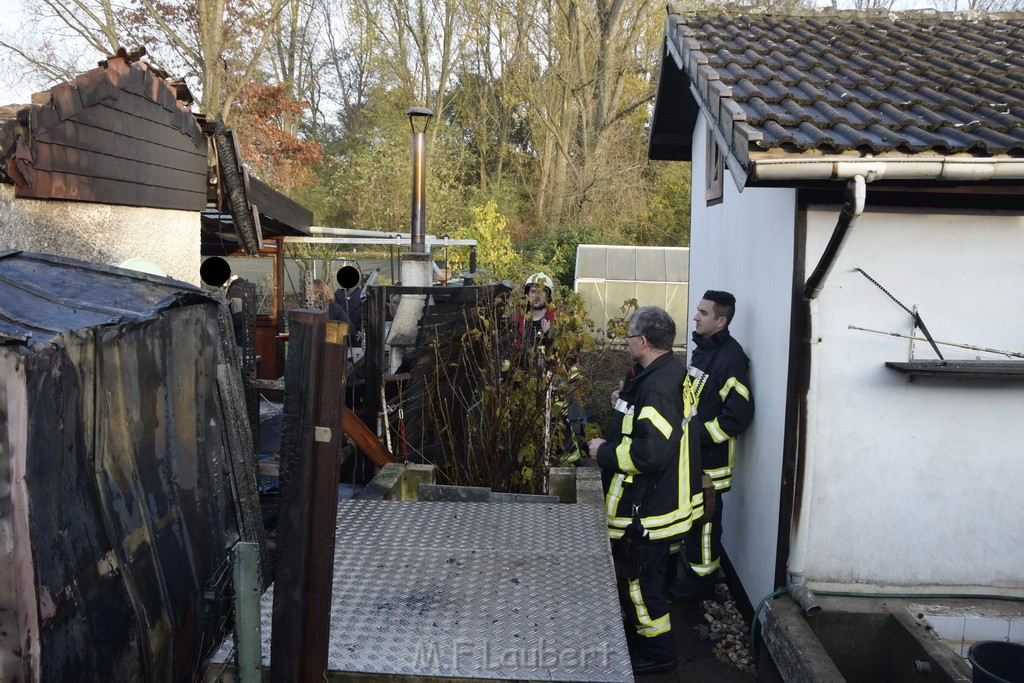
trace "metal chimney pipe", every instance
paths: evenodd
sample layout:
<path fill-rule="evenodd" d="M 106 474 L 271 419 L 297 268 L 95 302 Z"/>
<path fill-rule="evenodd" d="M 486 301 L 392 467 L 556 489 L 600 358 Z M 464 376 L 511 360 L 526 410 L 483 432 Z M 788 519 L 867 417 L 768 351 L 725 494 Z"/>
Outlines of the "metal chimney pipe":
<path fill-rule="evenodd" d="M 433 115 L 431 110 L 421 107 L 412 107 L 407 112 L 412 130 L 412 190 L 411 213 L 411 251 L 422 253 L 427 252 L 425 242 L 425 199 L 426 177 L 426 141 L 425 132 L 430 119 Z"/>

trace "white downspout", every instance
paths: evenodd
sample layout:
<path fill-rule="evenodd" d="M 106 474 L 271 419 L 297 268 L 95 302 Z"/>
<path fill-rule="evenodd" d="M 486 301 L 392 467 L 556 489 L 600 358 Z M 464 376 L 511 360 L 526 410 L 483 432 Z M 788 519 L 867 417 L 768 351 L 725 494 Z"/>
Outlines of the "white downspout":
<path fill-rule="evenodd" d="M 811 515 L 813 480 L 813 446 L 804 445 L 803 470 L 795 473 L 801 485 L 799 498 L 791 521 L 790 548 L 787 564 L 787 585 L 790 595 L 800 606 L 806 616 L 810 616 L 821 610 L 816 598 L 804 583 L 807 549 L 808 526 Z M 805 406 L 813 406 L 817 399 L 817 346 L 813 334 L 809 334 L 810 351 L 809 355 L 810 375 L 805 402 Z M 808 302 L 809 310 L 809 331 L 813 332 L 816 327 L 818 312 L 817 300 L 811 298 Z M 812 434 L 811 424 L 804 427 L 807 434 Z M 808 411 L 805 410 L 800 419 L 806 420 Z"/>
<path fill-rule="evenodd" d="M 807 301 L 809 325 L 808 333 L 810 374 L 805 405 L 812 406 L 817 402 L 818 348 L 814 332 L 817 327 L 818 309 L 817 298 L 843 247 L 848 234 L 863 212 L 866 198 L 866 178 L 857 174 L 847 184 L 847 198 L 832 235 L 815 269 L 805 284 L 805 297 Z M 800 495 L 791 521 L 790 550 L 787 562 L 787 585 L 790 595 L 801 607 L 805 615 L 809 616 L 821 610 L 815 595 L 805 586 L 804 577 L 806 564 L 808 528 L 813 500 L 814 458 L 815 448 L 805 443 L 803 457 L 803 470 L 796 473 L 800 486 Z M 813 433 L 810 425 L 805 425 L 805 434 Z M 805 410 L 800 419 L 806 420 L 809 411 Z"/>

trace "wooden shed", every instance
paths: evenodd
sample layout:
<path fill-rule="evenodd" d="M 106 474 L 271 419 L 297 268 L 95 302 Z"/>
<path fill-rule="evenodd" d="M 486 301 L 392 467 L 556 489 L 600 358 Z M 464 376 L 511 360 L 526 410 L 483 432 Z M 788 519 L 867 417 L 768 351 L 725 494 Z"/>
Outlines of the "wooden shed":
<path fill-rule="evenodd" d="M 243 509 L 254 496 L 255 467 L 247 456 L 234 463 L 232 454 L 247 450 L 231 447 L 231 424 L 245 421 L 227 392 L 233 373 L 221 371 L 224 364 L 219 302 L 199 288 L 172 280 L 70 259 L 19 252 L 0 252 L 0 535 L 0 680 L 194 680 L 208 650 L 222 639 L 227 611 L 228 549 L 236 540 L 261 535 Z"/>

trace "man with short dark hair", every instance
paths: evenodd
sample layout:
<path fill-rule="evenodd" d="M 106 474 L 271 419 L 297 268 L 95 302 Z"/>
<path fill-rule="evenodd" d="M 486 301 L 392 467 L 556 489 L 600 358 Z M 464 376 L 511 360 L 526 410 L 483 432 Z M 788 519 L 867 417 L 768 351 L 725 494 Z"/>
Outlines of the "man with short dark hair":
<path fill-rule="evenodd" d="M 689 429 L 684 416 L 690 413 L 691 401 L 683 396 L 685 371 L 682 361 L 671 352 L 676 328 L 671 316 L 662 309 L 646 305 L 632 315 L 626 340 L 633 365 L 619 390 L 612 393 L 614 412 L 606 431 L 607 439 L 595 438 L 588 442 L 589 453 L 601 466 L 609 533 L 613 547 L 620 600 L 627 623 L 626 632 L 634 674 L 671 670 L 677 666 L 676 642 L 671 631 L 669 608 L 664 594 L 670 543 L 680 540 L 703 513 L 700 456 L 696 435 Z"/>
<path fill-rule="evenodd" d="M 704 294 L 694 315 L 693 349 L 686 381 L 697 403 L 696 430 L 699 434 L 704 476 L 705 515 L 684 540 L 685 557 L 679 562 L 680 576 L 668 592 L 670 598 L 678 601 L 710 597 L 714 591 L 715 577 L 720 566 L 722 547 L 722 495 L 730 489 L 734 461 L 736 437 L 747 429 L 754 415 L 754 403 L 748 380 L 749 360 L 742 347 L 730 334 L 728 327 L 735 313 L 735 297 L 726 291 L 708 290 Z"/>

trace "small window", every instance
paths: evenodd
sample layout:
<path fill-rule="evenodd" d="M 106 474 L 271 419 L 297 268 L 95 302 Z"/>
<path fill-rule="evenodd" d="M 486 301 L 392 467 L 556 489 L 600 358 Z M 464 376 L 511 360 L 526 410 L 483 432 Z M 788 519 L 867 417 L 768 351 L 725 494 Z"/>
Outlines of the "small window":
<path fill-rule="evenodd" d="M 710 128 L 707 132 L 706 175 L 706 201 L 708 206 L 719 204 L 723 201 L 724 157 Z"/>

